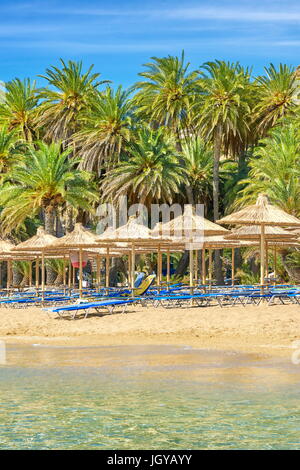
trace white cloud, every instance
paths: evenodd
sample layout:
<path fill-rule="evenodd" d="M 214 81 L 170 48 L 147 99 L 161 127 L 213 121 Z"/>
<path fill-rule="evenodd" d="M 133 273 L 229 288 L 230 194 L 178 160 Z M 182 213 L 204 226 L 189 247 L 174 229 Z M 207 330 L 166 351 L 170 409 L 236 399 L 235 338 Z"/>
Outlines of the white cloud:
<path fill-rule="evenodd" d="M 286 9 L 282 11 L 262 10 L 254 8 L 250 9 L 228 8 L 206 8 L 197 7 L 193 8 L 182 8 L 171 10 L 167 13 L 170 18 L 194 20 L 195 19 L 211 19 L 228 21 L 271 22 L 298 22 L 300 19 L 300 10 L 288 11 Z"/>
<path fill-rule="evenodd" d="M 168 52 L 181 51 L 182 49 L 193 50 L 197 49 L 200 50 L 204 48 L 209 49 L 210 47 L 214 48 L 221 43 L 218 39 L 193 40 L 185 41 L 173 39 L 175 40 L 159 41 L 150 41 L 117 42 L 113 43 L 69 41 L 44 40 L 32 41 L 16 41 L 3 44 L 6 48 L 12 48 L 60 51 L 64 51 L 64 54 L 68 53 L 85 54 L 109 53 L 136 52 L 150 52 L 155 54 L 159 51 Z M 244 37 L 237 42 L 235 38 L 230 38 L 222 39 L 222 46 L 229 47 L 245 48 L 245 52 L 251 43 L 251 50 L 255 49 L 256 53 L 259 52 L 257 48 L 261 49 L 266 48 L 300 46 L 300 41 L 277 41 L 257 39 L 250 37 Z"/>

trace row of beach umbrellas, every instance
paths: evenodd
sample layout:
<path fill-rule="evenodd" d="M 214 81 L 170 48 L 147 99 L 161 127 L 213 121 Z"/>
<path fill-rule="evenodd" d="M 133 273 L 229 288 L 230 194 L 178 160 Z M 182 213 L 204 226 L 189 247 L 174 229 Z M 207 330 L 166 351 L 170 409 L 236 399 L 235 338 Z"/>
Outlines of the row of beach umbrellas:
<path fill-rule="evenodd" d="M 45 258 L 54 258 L 71 259 L 73 264 L 77 265 L 79 269 L 79 289 L 82 294 L 83 265 L 87 257 L 97 261 L 97 280 L 99 280 L 99 260 L 104 257 L 106 266 L 106 274 L 105 285 L 109 286 L 109 265 L 111 257 L 117 257 L 127 254 L 128 258 L 130 286 L 133 290 L 135 273 L 135 259 L 137 254 L 157 252 L 158 258 L 158 286 L 161 282 L 162 262 L 162 253 L 167 254 L 167 281 L 170 276 L 170 254 L 188 249 L 190 253 L 190 287 L 194 284 L 195 271 L 194 264 L 198 265 L 198 250 L 202 249 L 202 282 L 205 282 L 205 250 L 209 249 L 209 278 L 211 278 L 211 249 L 232 248 L 232 270 L 234 274 L 234 249 L 259 243 L 261 263 L 260 284 L 264 285 L 266 255 L 269 247 L 274 247 L 275 251 L 279 247 L 298 246 L 300 220 L 277 207 L 269 203 L 266 196 L 260 195 L 255 203 L 227 216 L 214 223 L 195 213 L 183 214 L 163 224 L 159 223 L 152 230 L 140 223 L 137 217 L 131 216 L 126 224 L 115 229 L 111 227 L 107 228 L 101 235 L 94 234 L 77 222 L 73 231 L 60 238 L 47 234 L 43 228 L 39 227 L 36 234 L 29 239 L 14 246 L 11 242 L 4 240 L 0 241 L 0 259 L 8 261 L 8 284 L 11 284 L 11 260 L 16 259 L 35 260 L 37 273 L 41 261 L 42 287 L 42 293 L 45 288 Z M 240 226 L 234 230 L 225 229 L 219 224 Z"/>

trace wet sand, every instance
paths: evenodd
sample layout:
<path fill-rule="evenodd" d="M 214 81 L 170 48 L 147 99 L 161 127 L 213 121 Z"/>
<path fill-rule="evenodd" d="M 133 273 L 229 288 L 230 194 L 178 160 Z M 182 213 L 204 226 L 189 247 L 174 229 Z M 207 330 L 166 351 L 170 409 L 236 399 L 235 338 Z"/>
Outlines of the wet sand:
<path fill-rule="evenodd" d="M 281 356 L 290 357 L 293 351 L 293 342 L 300 339 L 300 306 L 294 305 L 256 306 L 251 305 L 244 307 L 240 306 L 228 307 L 198 307 L 176 308 L 172 309 L 136 306 L 129 308 L 127 314 L 116 313 L 90 316 L 85 319 L 81 317 L 74 320 L 49 317 L 41 308 L 33 307 L 23 309 L 1 308 L 0 313 L 0 339 L 13 343 L 32 344 L 36 343 L 58 345 L 91 346 L 142 345 L 179 345 L 210 349 L 241 351 L 255 353 L 261 356 Z"/>

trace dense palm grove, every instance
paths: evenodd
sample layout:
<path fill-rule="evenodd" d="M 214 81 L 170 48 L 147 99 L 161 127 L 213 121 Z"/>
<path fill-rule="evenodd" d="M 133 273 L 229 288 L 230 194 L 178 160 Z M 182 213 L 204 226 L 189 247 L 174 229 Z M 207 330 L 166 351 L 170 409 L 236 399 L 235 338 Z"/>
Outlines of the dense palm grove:
<path fill-rule="evenodd" d="M 266 67 L 264 75 L 254 77 L 251 70 L 238 64 L 221 61 L 208 62 L 193 71 L 183 55 L 179 58 L 171 56 L 160 58 L 154 57 L 141 69 L 139 81 L 128 90 L 117 87 L 94 72 L 93 67 L 85 69 L 82 63 L 60 61 L 60 67 L 49 67 L 39 80 L 47 85 L 40 89 L 34 81 L 14 79 L 0 88 L 0 159 L 1 183 L 0 196 L 2 237 L 9 237 L 17 241 L 33 234 L 37 225 L 43 223 L 48 233 L 60 235 L 71 230 L 76 220 L 90 226 L 96 223 L 95 214 L 99 202 L 116 201 L 119 196 L 126 194 L 130 203 L 141 202 L 148 205 L 154 202 L 205 203 L 206 217 L 213 220 L 241 205 L 254 201 L 260 192 L 266 193 L 271 201 L 295 216 L 300 216 L 300 179 L 299 94 L 298 71 L 286 65 Z M 284 276 L 299 264 L 298 254 L 285 252 L 282 257 Z M 221 262 L 227 264 L 223 254 L 216 251 L 216 276 L 221 276 Z M 242 255 L 255 259 L 254 249 Z M 254 262 L 251 273 L 255 272 Z"/>

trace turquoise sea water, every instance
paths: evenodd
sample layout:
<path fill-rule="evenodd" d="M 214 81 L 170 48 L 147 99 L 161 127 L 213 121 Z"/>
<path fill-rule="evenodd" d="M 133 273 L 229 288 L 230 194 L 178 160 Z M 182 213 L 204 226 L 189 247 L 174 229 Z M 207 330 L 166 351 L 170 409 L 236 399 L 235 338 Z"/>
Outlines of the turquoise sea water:
<path fill-rule="evenodd" d="M 257 356 L 168 346 L 108 347 L 83 348 L 9 345 L 7 349 L 7 364 L 0 366 L 0 449 L 300 449 L 300 366 L 293 365 L 287 360 L 261 359 Z"/>

